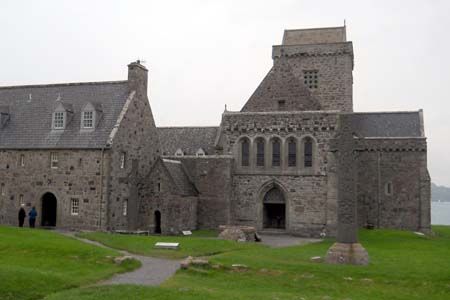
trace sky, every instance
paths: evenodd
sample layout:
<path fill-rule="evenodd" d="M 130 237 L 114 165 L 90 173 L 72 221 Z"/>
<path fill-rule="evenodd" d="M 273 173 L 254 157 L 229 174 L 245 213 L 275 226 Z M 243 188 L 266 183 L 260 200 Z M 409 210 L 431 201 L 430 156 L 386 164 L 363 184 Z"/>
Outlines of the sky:
<path fill-rule="evenodd" d="M 127 76 L 127 64 L 138 59 L 143 60 L 149 71 L 149 97 L 157 126 L 219 125 L 225 103 L 228 110 L 240 110 L 272 65 L 271 47 L 281 43 L 283 29 L 342 26 L 346 19 L 348 40 L 353 41 L 355 58 L 353 95 L 354 111 L 371 111 L 424 110 L 426 135 L 428 139 L 428 164 L 432 181 L 440 185 L 450 186 L 450 16 L 450 0 L 411 1 L 385 0 L 372 1 L 234 0 L 126 1 L 2 0 L 0 6 L 0 86 L 88 81 L 124 80 Z"/>

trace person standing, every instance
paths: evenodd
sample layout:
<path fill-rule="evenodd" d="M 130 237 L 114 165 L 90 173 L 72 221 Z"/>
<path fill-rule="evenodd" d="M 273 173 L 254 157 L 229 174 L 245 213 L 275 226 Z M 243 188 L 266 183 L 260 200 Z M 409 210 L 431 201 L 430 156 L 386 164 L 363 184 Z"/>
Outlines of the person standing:
<path fill-rule="evenodd" d="M 18 215 L 19 227 L 23 227 L 24 222 L 26 215 L 25 209 L 24 208 L 24 204 L 21 204 L 21 207 L 20 207 Z"/>
<path fill-rule="evenodd" d="M 28 215 L 29 217 L 29 222 L 30 228 L 35 228 L 35 223 L 37 215 L 38 215 L 36 210 L 34 206 L 33 206 L 31 210 Z"/>

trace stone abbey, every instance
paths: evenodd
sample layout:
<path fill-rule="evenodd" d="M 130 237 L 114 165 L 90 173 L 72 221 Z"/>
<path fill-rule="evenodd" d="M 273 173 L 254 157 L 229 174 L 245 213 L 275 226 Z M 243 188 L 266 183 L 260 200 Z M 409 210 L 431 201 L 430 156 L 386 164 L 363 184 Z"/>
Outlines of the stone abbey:
<path fill-rule="evenodd" d="M 34 205 L 38 211 L 37 226 L 82 230 L 140 230 L 166 234 L 179 234 L 181 230 L 215 229 L 220 225 L 247 225 L 256 227 L 260 231 L 279 231 L 302 236 L 336 235 L 338 194 L 345 192 L 357 201 L 357 223 L 364 227 L 401 229 L 430 232 L 430 179 L 427 167 L 427 148 L 422 111 L 370 112 L 354 112 L 352 95 L 354 58 L 352 43 L 346 40 L 346 27 L 285 30 L 281 45 L 272 46 L 273 66 L 240 111 L 224 111 L 218 127 L 156 127 L 147 95 L 147 69 L 137 61 L 128 65 L 128 80 L 122 81 L 0 87 L 0 223 L 16 225 L 18 208 L 23 204 L 27 210 Z M 337 163 L 340 152 L 335 150 L 342 132 L 343 118 L 351 131 L 348 160 L 356 171 L 346 184 L 352 188 L 341 192 L 339 183 L 342 167 Z"/>

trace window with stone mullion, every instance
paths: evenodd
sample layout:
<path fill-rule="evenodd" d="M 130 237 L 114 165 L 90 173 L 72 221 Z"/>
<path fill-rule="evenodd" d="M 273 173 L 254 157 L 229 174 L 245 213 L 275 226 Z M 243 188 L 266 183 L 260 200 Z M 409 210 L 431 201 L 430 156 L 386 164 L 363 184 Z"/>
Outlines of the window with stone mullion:
<path fill-rule="evenodd" d="M 272 143 L 272 166 L 280 166 L 280 154 L 281 150 L 280 148 L 280 144 L 279 140 L 274 140 Z"/>
<path fill-rule="evenodd" d="M 265 165 L 264 161 L 265 159 L 265 155 L 264 153 L 265 149 L 264 140 L 260 139 L 257 141 L 256 162 L 256 166 L 263 166 Z"/>
<path fill-rule="evenodd" d="M 242 141 L 241 146 L 241 165 L 244 166 L 249 166 L 249 143 L 246 139 Z"/>
<path fill-rule="evenodd" d="M 291 139 L 288 143 L 288 167 L 295 167 L 296 165 L 296 150 L 297 152 L 296 146 L 296 142 L 292 140 Z"/>
<path fill-rule="evenodd" d="M 306 139 L 304 143 L 304 166 L 307 167 L 312 167 L 313 159 L 313 147 L 312 142 L 310 139 Z"/>

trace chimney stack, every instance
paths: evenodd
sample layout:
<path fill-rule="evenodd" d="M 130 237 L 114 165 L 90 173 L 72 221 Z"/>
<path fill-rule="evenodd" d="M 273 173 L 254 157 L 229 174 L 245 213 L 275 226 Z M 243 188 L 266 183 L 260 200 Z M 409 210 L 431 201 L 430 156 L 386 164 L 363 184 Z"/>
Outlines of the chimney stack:
<path fill-rule="evenodd" d="M 142 65 L 140 60 L 135 61 L 137 62 L 133 62 L 128 65 L 128 84 L 130 92 L 132 91 L 136 91 L 136 94 L 140 96 L 146 96 L 147 94 L 148 71 L 146 67 Z"/>

